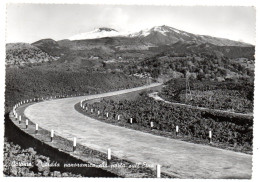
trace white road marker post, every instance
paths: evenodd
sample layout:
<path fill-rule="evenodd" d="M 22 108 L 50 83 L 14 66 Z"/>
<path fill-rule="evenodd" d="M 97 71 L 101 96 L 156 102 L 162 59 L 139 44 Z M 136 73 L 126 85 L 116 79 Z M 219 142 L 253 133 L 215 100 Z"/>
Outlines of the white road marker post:
<path fill-rule="evenodd" d="M 19 115 L 19 124 L 21 124 L 21 115 Z"/>
<path fill-rule="evenodd" d="M 108 119 L 109 114 L 107 111 L 106 116 Z"/>
<path fill-rule="evenodd" d="M 133 119 L 131 117 L 130 119 L 130 124 L 134 123 L 133 122 Z"/>
<path fill-rule="evenodd" d="M 76 137 L 74 137 L 73 140 L 73 153 L 76 149 Z"/>
<path fill-rule="evenodd" d="M 51 130 L 51 143 L 53 141 L 54 135 L 54 130 Z"/>
<path fill-rule="evenodd" d="M 26 119 L 26 129 L 28 129 L 28 119 Z"/>
<path fill-rule="evenodd" d="M 108 148 L 107 153 L 107 165 L 109 166 L 111 162 L 111 150 L 112 149 Z"/>
<path fill-rule="evenodd" d="M 39 133 L 38 132 L 38 124 L 36 122 L 35 129 L 35 134 Z"/>
<path fill-rule="evenodd" d="M 161 166 L 159 164 L 157 165 L 156 166 L 157 178 L 161 178 Z"/>
<path fill-rule="evenodd" d="M 15 119 L 18 119 L 18 115 L 19 114 L 15 113 Z"/>
<path fill-rule="evenodd" d="M 91 108 L 91 115 L 93 112 L 93 108 Z"/>
<path fill-rule="evenodd" d="M 154 125 L 154 123 L 152 122 L 150 122 L 151 129 L 153 129 Z"/>
<path fill-rule="evenodd" d="M 120 119 L 120 115 L 118 115 L 118 122 Z"/>
<path fill-rule="evenodd" d="M 80 105 L 80 107 L 83 108 L 83 105 L 81 100 Z"/>
<path fill-rule="evenodd" d="M 179 130 L 179 126 L 177 124 L 176 129 L 176 136 L 178 136 Z"/>
<path fill-rule="evenodd" d="M 100 111 L 98 109 L 98 117 L 100 115 Z"/>
<path fill-rule="evenodd" d="M 209 130 L 209 143 L 212 143 L 212 132 L 213 131 Z"/>

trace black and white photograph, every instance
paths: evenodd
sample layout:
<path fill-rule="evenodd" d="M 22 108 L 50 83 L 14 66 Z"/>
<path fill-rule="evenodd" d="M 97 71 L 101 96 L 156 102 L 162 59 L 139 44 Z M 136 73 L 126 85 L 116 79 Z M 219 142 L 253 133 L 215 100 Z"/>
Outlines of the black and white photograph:
<path fill-rule="evenodd" d="M 255 140 L 257 110 L 255 106 L 257 94 L 255 90 L 256 84 L 256 19 L 257 9 L 254 4 L 244 5 L 176 5 L 142 4 L 63 3 L 25 3 L 11 2 L 5 4 L 5 20 L 1 19 L 5 27 L 4 49 L 1 69 L 3 73 L 3 125 L 2 146 L 3 178 L 18 177 L 29 177 L 33 180 L 37 177 L 61 180 L 65 178 L 80 179 L 104 178 L 110 180 L 117 178 L 133 178 L 137 180 L 145 178 L 184 179 L 238 179 L 255 180 L 253 173 L 257 173 L 255 155 L 259 146 Z"/>

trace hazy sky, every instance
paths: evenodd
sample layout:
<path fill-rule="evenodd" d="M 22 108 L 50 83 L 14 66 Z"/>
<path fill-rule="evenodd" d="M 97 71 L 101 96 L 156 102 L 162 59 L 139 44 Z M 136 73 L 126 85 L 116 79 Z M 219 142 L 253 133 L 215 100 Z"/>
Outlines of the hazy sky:
<path fill-rule="evenodd" d="M 73 5 L 21 4 L 9 4 L 7 7 L 7 15 L 6 38 L 6 42 L 26 42 L 30 43 L 45 38 L 51 38 L 55 40 L 59 40 L 68 38 L 76 34 L 94 30 L 99 27 L 108 27 L 113 28 L 119 31 L 136 31 L 155 26 L 166 25 L 192 33 L 219 37 L 243 41 L 248 43 L 255 44 L 255 29 L 256 13 L 254 7 L 227 7 L 187 6 L 139 6 L 127 5 L 123 6 L 107 5 Z"/>

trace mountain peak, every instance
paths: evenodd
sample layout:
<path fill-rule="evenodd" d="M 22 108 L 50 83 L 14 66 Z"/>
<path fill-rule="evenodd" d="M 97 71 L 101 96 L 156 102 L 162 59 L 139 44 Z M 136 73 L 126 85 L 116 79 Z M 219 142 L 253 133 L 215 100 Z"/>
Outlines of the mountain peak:
<path fill-rule="evenodd" d="M 117 30 L 110 28 L 105 27 L 101 27 L 96 30 L 100 32 L 105 31 L 109 32 L 113 31 L 118 32 Z"/>
<path fill-rule="evenodd" d="M 68 39 L 73 40 L 77 40 L 88 39 L 92 39 L 108 37 L 113 37 L 120 36 L 120 34 L 117 30 L 110 28 L 105 27 L 101 27 L 97 29 L 96 29 L 93 31 L 88 32 L 84 33 L 81 33 L 73 36 Z"/>

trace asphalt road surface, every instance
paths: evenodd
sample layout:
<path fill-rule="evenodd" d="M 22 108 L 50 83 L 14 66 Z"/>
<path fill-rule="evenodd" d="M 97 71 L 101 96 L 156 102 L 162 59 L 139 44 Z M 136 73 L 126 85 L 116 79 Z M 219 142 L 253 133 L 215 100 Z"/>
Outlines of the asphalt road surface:
<path fill-rule="evenodd" d="M 88 147 L 102 152 L 106 152 L 108 148 L 111 148 L 112 154 L 120 158 L 128 160 L 137 163 L 145 163 L 150 166 L 154 166 L 159 163 L 162 166 L 161 171 L 174 175 L 180 178 L 251 178 L 252 168 L 252 156 L 247 154 L 225 150 L 203 145 L 190 143 L 154 135 L 109 124 L 88 117 L 81 114 L 74 109 L 75 104 L 86 98 L 89 99 L 121 94 L 146 88 L 159 85 L 154 83 L 153 85 L 95 95 L 60 99 L 42 102 L 31 105 L 25 109 L 25 116 L 35 123 L 38 123 L 40 127 L 49 130 L 53 129 L 58 135 L 73 141 L 73 137 L 77 137 L 77 142 Z"/>

